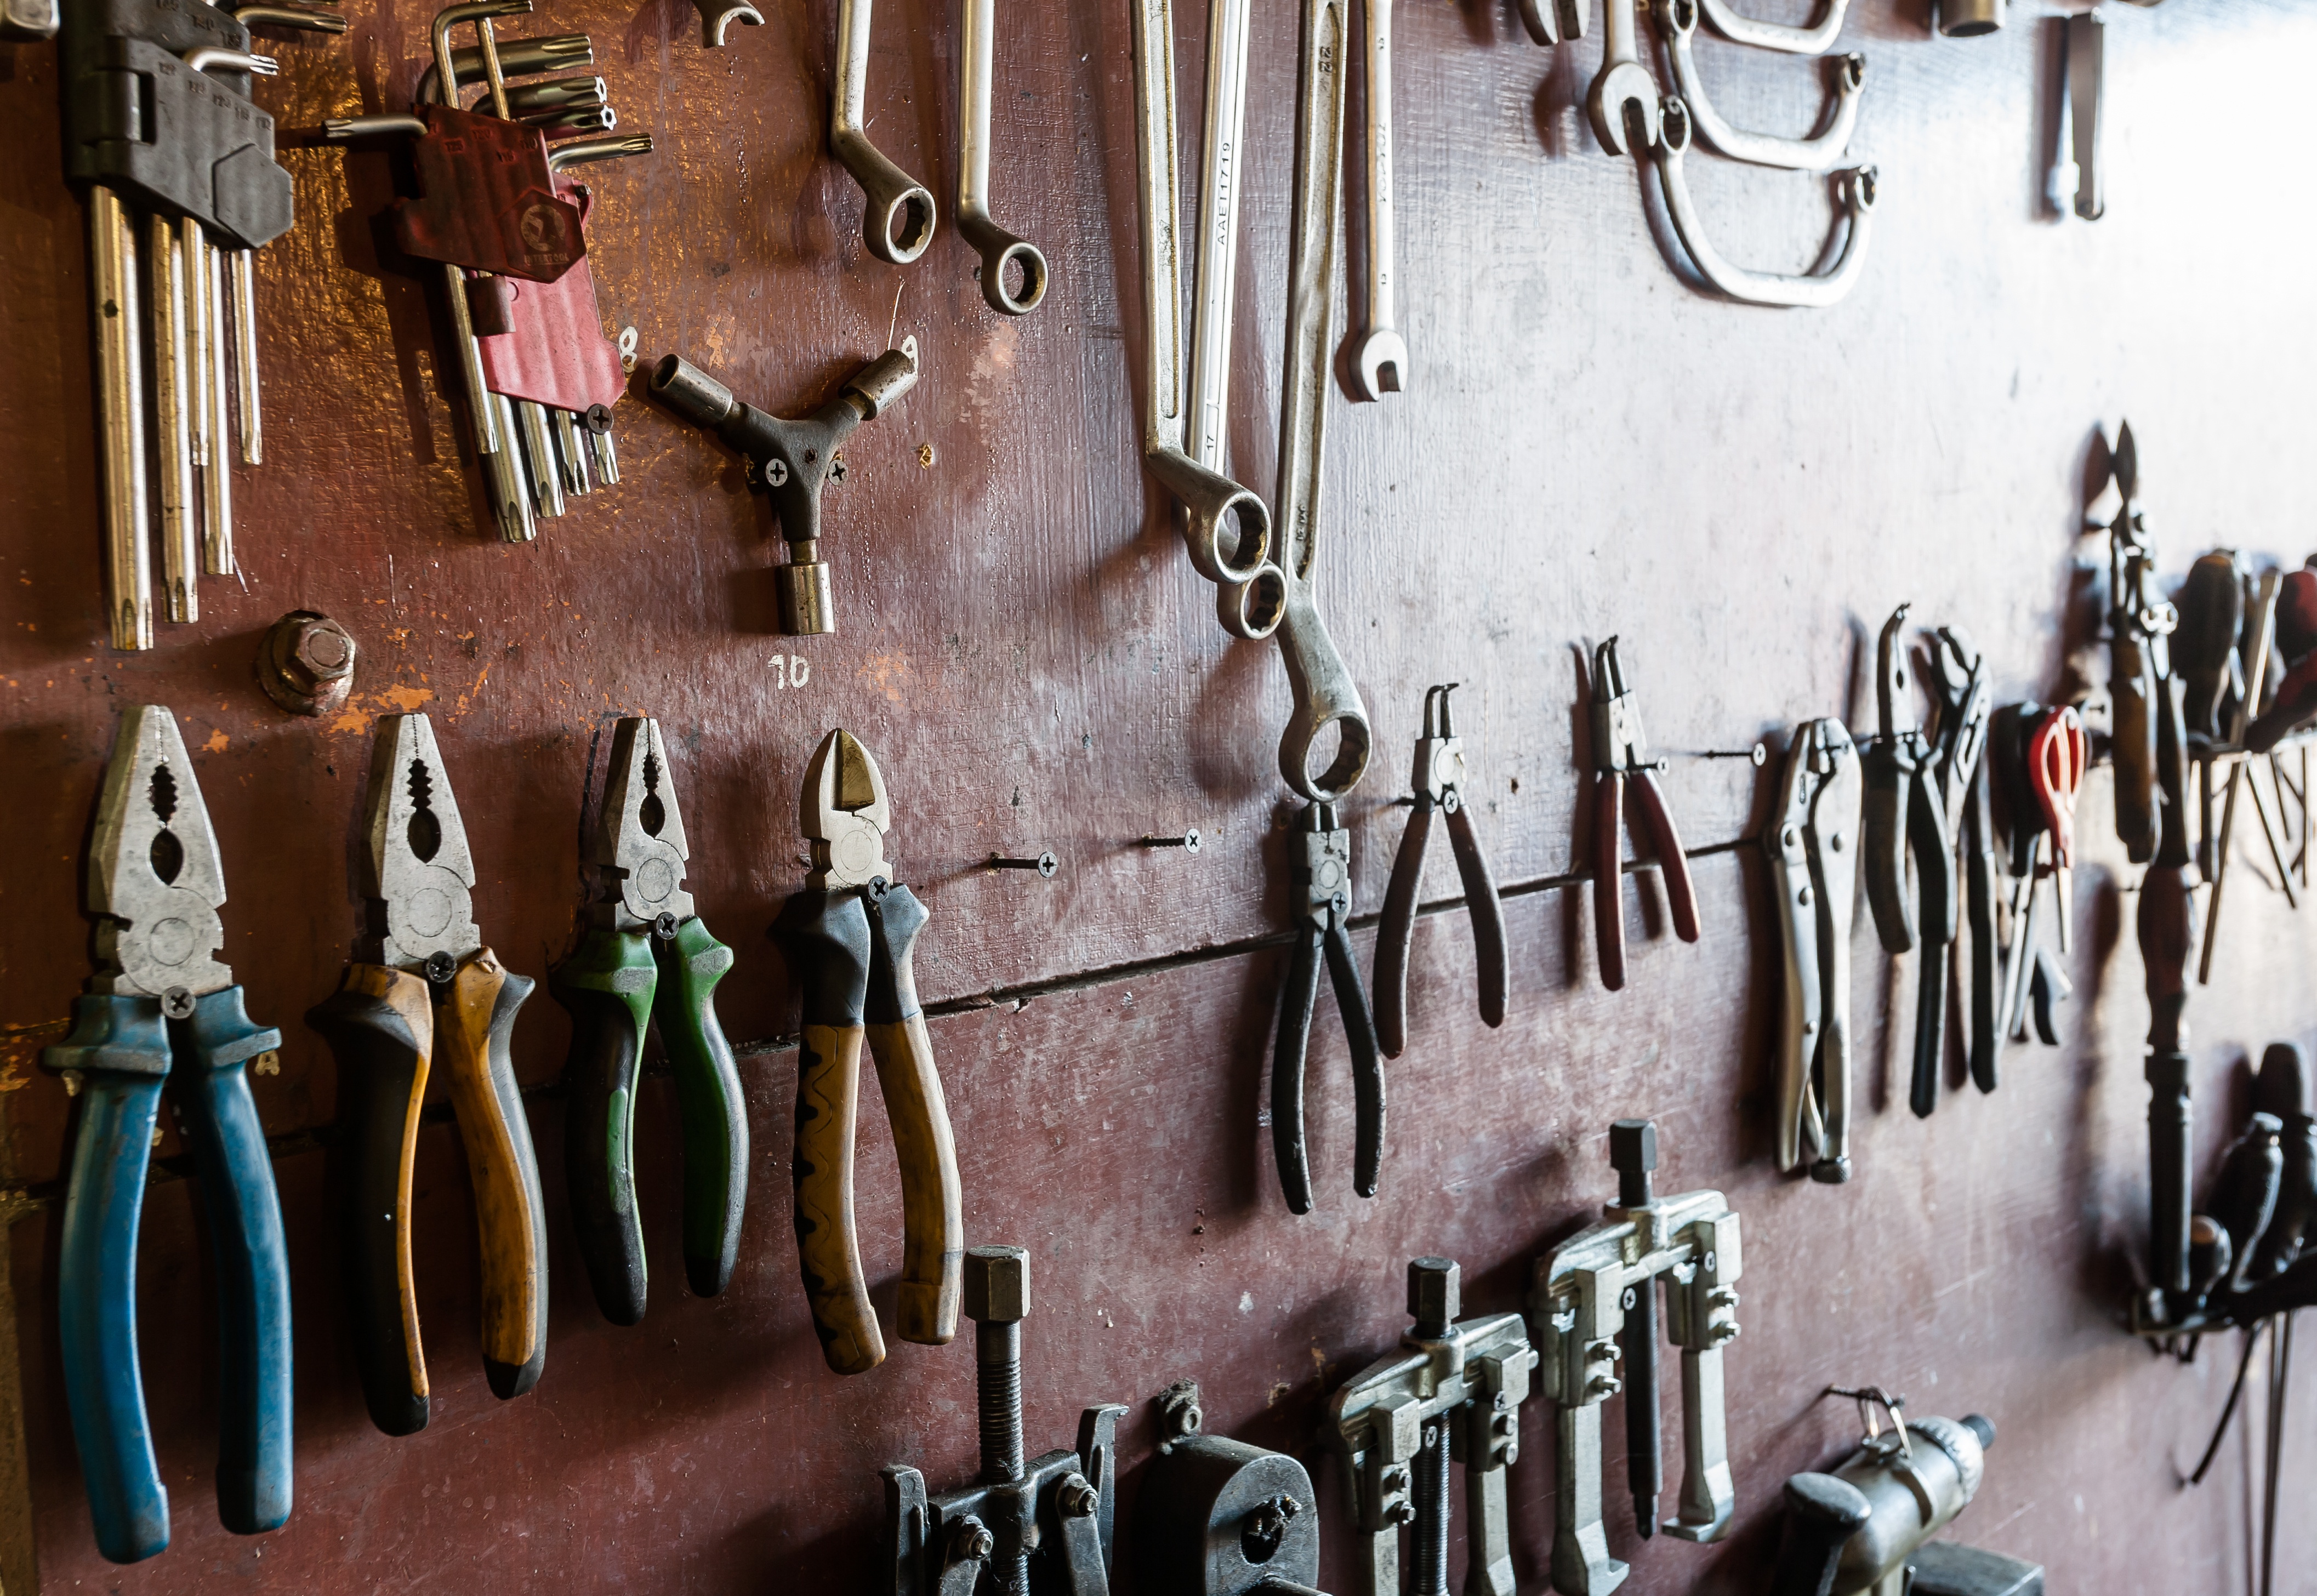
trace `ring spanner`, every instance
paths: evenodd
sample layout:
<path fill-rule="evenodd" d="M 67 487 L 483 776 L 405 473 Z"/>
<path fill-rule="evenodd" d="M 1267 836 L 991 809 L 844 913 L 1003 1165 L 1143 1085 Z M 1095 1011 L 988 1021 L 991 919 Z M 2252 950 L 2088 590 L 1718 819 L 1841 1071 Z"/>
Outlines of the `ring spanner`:
<path fill-rule="evenodd" d="M 1004 315 L 1021 316 L 1035 309 L 1042 301 L 1049 282 L 1048 264 L 1041 251 L 994 222 L 988 205 L 995 0 L 964 0 L 960 64 L 961 96 L 959 231 L 980 256 L 980 274 L 982 295 L 991 308 Z M 1018 267 L 1022 283 L 1018 294 L 1009 288 L 1009 274 Z"/>
<path fill-rule="evenodd" d="M 906 174 L 872 143 L 863 127 L 873 0 L 844 0 L 840 7 L 836 68 L 837 92 L 832 104 L 829 148 L 862 187 L 866 201 L 863 227 L 864 239 L 872 254 L 890 264 L 907 264 L 920 257 L 932 239 L 936 219 L 935 203 L 930 191 Z"/>

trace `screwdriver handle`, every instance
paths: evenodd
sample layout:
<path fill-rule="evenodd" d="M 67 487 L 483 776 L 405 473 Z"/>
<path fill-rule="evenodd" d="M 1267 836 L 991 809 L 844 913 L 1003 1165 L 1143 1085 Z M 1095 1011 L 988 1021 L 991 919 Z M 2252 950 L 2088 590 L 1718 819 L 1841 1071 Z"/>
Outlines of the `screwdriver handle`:
<path fill-rule="evenodd" d="M 58 1344 L 68 1405 L 98 1548 L 108 1560 L 125 1565 L 165 1550 L 171 1538 L 167 1492 L 160 1477 L 144 1401 L 136 1334 L 136 1256 L 141 1207 L 160 1095 L 170 1065 L 169 1044 L 158 999 L 85 994 L 75 1000 L 75 1029 L 65 1043 L 44 1050 L 43 1065 L 51 1071 L 76 1071 L 81 1078 L 80 1118 L 64 1216 L 58 1272 Z"/>
<path fill-rule="evenodd" d="M 493 1393 L 505 1401 L 532 1389 L 544 1366 L 548 1281 L 543 1204 L 532 1137 L 509 1055 L 509 1038 L 516 1012 L 536 986 L 532 979 L 506 970 L 487 947 L 469 958 L 435 997 L 437 1053 L 445 1068 L 466 1153 L 477 1212 L 482 1266 L 482 1337 L 485 1370 Z"/>
<path fill-rule="evenodd" d="M 244 990 L 237 985 L 203 994 L 179 1030 L 192 1052 L 192 1066 L 173 1077 L 173 1092 L 201 1186 L 218 1273 L 219 1440 L 216 1485 L 220 1520 L 234 1534 L 252 1535 L 279 1529 L 287 1521 L 293 1498 L 291 1314 L 283 1223 L 269 1153 L 247 1077 L 247 1061 L 281 1047 L 281 1031 L 255 1024 L 246 1013 Z"/>
<path fill-rule="evenodd" d="M 902 1340 L 919 1344 L 945 1345 L 955 1334 L 962 1292 L 963 1252 L 961 1184 L 945 1100 L 914 981 L 912 951 L 929 914 L 907 887 L 894 885 L 867 905 L 872 957 L 863 1019 L 896 1145 L 902 1183 L 904 1215 L 904 1265 L 898 1306 L 897 1332 Z"/>
<path fill-rule="evenodd" d="M 695 916 L 681 922 L 673 939 L 654 943 L 659 979 L 652 1010 L 675 1076 L 684 1146 L 683 1248 L 687 1281 L 696 1296 L 713 1297 L 724 1290 L 736 1266 L 748 1180 L 749 1133 L 746 1103 L 733 1053 L 712 1005 L 715 987 L 733 966 L 734 956 Z"/>
<path fill-rule="evenodd" d="M 838 1374 L 862 1374 L 882 1360 L 885 1351 L 862 1269 L 854 1219 L 853 1163 L 870 950 L 869 919 L 856 892 L 802 893 L 789 941 L 803 998 L 793 1154 L 793 1216 L 803 1284 L 827 1363 Z"/>
<path fill-rule="evenodd" d="M 337 1066 L 340 1122 L 345 1127 L 351 1167 L 348 1215 L 355 1356 L 367 1408 L 377 1429 L 392 1437 L 415 1433 L 427 1423 L 429 1390 L 416 1306 L 411 1249 L 412 1186 L 417 1133 L 434 1043 L 434 1020 L 427 982 L 418 976 L 380 965 L 350 964 L 338 991 L 307 1013 L 307 1023 L 329 1043 Z"/>
<path fill-rule="evenodd" d="M 551 992 L 572 1016 L 571 1043 L 564 1077 L 567 1094 L 566 1164 L 573 1226 L 596 1301 L 605 1318 L 616 1325 L 634 1325 L 643 1317 L 647 1300 L 647 1263 L 633 1187 L 632 1127 L 643 1041 L 653 1006 L 658 970 L 646 932 L 595 930 L 552 977 Z"/>

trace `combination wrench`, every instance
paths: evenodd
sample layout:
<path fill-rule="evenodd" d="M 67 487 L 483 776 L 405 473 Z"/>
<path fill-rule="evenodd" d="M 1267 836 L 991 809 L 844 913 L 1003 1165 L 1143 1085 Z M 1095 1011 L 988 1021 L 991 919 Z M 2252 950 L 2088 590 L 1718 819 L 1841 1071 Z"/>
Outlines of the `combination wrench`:
<path fill-rule="evenodd" d="M 1408 372 L 1408 352 L 1402 334 L 1396 327 L 1395 302 L 1391 40 L 1393 0 L 1363 0 L 1365 27 L 1368 260 L 1367 325 L 1353 367 L 1361 397 L 1379 401 L 1385 392 L 1405 392 Z"/>
<path fill-rule="evenodd" d="M 1734 43 L 1792 54 L 1821 55 L 1830 47 L 1841 29 L 1850 0 L 1825 0 L 1824 10 L 1814 22 L 1799 26 L 1765 22 L 1740 15 L 1727 0 L 1698 0 L 1708 23 L 1719 33 Z"/>
<path fill-rule="evenodd" d="M 1332 804 L 1349 793 L 1364 774 L 1373 745 L 1370 724 L 1355 685 L 1317 609 L 1314 593 L 1326 406 L 1334 341 L 1332 290 L 1342 218 L 1341 174 L 1344 141 L 1344 52 L 1348 0 L 1304 0 L 1293 188 L 1288 322 L 1283 381 L 1276 513 L 1285 539 L 1280 560 L 1284 606 L 1278 630 L 1295 708 L 1279 745 L 1279 769 L 1291 788 L 1312 803 Z M 1323 772 L 1314 777 L 1309 764 L 1313 746 L 1330 725 L 1339 730 L 1336 753 Z"/>
<path fill-rule="evenodd" d="M 1692 263 L 1713 288 L 1734 300 L 1790 308 L 1825 308 L 1840 301 L 1855 285 L 1867 253 L 1877 185 L 1876 168 L 1864 165 L 1841 174 L 1837 181 L 1849 224 L 1839 257 L 1822 273 L 1784 275 L 1740 268 L 1722 258 L 1705 236 L 1686 184 L 1682 159 L 1691 141 L 1691 119 L 1686 105 L 1678 96 L 1668 96 L 1661 107 L 1661 132 L 1656 147 L 1657 165 L 1666 204 L 1676 232 Z"/>
<path fill-rule="evenodd" d="M 1656 0 L 1655 13 L 1659 32 L 1665 44 L 1677 86 L 1696 135 L 1715 150 L 1731 158 L 1765 166 L 1814 173 L 1830 171 L 1842 158 L 1855 128 L 1865 69 L 1865 58 L 1855 52 L 1832 59 L 1836 104 L 1820 132 L 1807 138 L 1791 138 L 1736 129 L 1720 116 L 1706 95 L 1691 46 L 1700 20 L 1699 0 Z"/>
<path fill-rule="evenodd" d="M 1598 141 L 1608 153 L 1620 156 L 1657 147 L 1660 140 L 1659 90 L 1655 80 L 1639 57 L 1635 8 L 1640 0 L 1606 0 L 1606 32 L 1603 63 L 1588 90 L 1587 108 Z M 1639 129 L 1636 145 L 1629 148 L 1629 130 Z"/>
<path fill-rule="evenodd" d="M 963 0 L 961 62 L 960 177 L 957 225 L 960 232 L 980 257 L 980 273 L 982 296 L 992 309 L 1007 316 L 1024 316 L 1041 304 L 1049 282 L 1049 265 L 1040 250 L 997 225 L 989 213 L 989 187 L 995 0 Z M 1017 293 L 1009 284 L 1017 271 L 1021 286 Z"/>
<path fill-rule="evenodd" d="M 1176 225 L 1177 149 L 1176 138 L 1174 39 L 1171 0 L 1136 0 L 1132 16 L 1141 275 L 1147 334 L 1143 452 L 1149 471 L 1178 499 L 1185 512 L 1184 536 L 1194 568 L 1221 589 L 1221 601 L 1243 606 L 1245 594 L 1269 610 L 1258 618 L 1275 627 L 1285 602 L 1284 580 L 1270 562 L 1271 518 L 1260 497 L 1221 473 L 1221 414 L 1228 389 L 1230 264 L 1218 263 L 1219 281 L 1208 275 L 1207 251 L 1202 251 L 1203 306 L 1224 308 L 1205 317 L 1200 335 L 1209 352 L 1201 368 L 1215 415 L 1211 427 L 1203 410 L 1201 457 L 1185 453 L 1180 249 Z M 1221 208 L 1235 237 L 1236 148 L 1222 164 L 1227 178 Z M 1245 39 L 1245 0 L 1217 0 L 1217 8 L 1239 7 L 1239 37 Z M 1244 105 L 1244 50 L 1239 54 L 1240 114 Z M 1210 205 L 1219 181 L 1210 168 Z"/>
<path fill-rule="evenodd" d="M 838 89 L 832 103 L 829 147 L 863 189 L 866 203 L 863 226 L 864 240 L 872 255 L 891 264 L 907 264 L 918 258 L 932 241 L 937 213 L 931 192 L 908 175 L 874 147 L 863 127 L 873 0 L 843 0 L 839 13 L 836 73 Z M 985 120 L 987 85 L 985 51 Z"/>

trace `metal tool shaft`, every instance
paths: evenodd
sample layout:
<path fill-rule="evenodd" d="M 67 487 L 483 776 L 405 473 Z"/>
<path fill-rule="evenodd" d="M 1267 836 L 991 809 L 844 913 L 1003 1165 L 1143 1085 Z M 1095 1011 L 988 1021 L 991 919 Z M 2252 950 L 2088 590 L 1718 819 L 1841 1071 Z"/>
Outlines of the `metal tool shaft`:
<path fill-rule="evenodd" d="M 98 185 L 89 192 L 88 203 L 101 454 L 104 495 L 107 606 L 112 647 L 122 650 L 147 649 L 154 645 L 149 558 L 146 538 L 148 509 L 137 284 L 137 248 L 132 222 L 115 192 Z"/>
<path fill-rule="evenodd" d="M 164 574 L 165 611 L 171 622 L 190 622 L 198 619 L 197 581 L 201 562 L 192 450 L 186 339 L 186 301 L 183 265 L 174 221 L 156 215 L 148 227 L 155 366 L 156 430 L 160 469 L 159 494 Z"/>
<path fill-rule="evenodd" d="M 1412 1468 L 1415 1518 L 1412 1540 L 1413 1596 L 1448 1596 L 1448 1543 L 1451 1522 L 1449 1420 L 1445 1414 L 1425 1424 Z"/>
<path fill-rule="evenodd" d="M 226 299 L 228 294 L 223 252 L 204 237 L 198 246 L 203 263 L 206 359 L 195 375 L 204 386 L 210 443 L 209 464 L 202 472 L 204 570 L 211 575 L 237 575 L 233 522 L 229 403 L 231 350 L 228 336 Z"/>
<path fill-rule="evenodd" d="M 981 1463 L 980 1479 L 988 1485 L 1020 1482 L 1025 1469 L 1020 1369 L 1021 1322 L 982 1320 L 976 1326 L 978 1414 Z M 1010 1596 L 1027 1596 L 1029 1554 L 1018 1549 L 1008 1565 L 993 1565 L 992 1574 Z"/>
<path fill-rule="evenodd" d="M 231 291 L 234 344 L 235 399 L 237 408 L 241 459 L 247 465 L 263 464 L 263 436 L 258 352 L 254 289 L 254 251 L 236 250 L 226 254 Z"/>
<path fill-rule="evenodd" d="M 1231 368 L 1231 350 L 1252 0 L 1212 0 L 1209 16 L 1203 143 L 1203 167 L 1191 334 L 1187 451 L 1194 461 L 1215 472 L 1228 474 L 1229 445 L 1227 431 Z"/>

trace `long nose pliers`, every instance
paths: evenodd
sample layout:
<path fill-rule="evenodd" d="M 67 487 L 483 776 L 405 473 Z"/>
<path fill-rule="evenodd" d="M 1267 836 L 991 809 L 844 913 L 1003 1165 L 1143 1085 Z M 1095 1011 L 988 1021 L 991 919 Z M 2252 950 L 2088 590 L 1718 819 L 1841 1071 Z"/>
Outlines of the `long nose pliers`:
<path fill-rule="evenodd" d="M 640 1322 L 647 1302 L 647 1266 L 632 1167 L 633 1119 L 645 1033 L 656 1022 L 674 1075 L 684 1141 L 683 1252 L 687 1281 L 697 1296 L 714 1297 L 729 1283 L 736 1261 L 747 1182 L 748 1128 L 734 1055 L 712 1005 L 715 987 L 733 965 L 733 953 L 707 930 L 684 887 L 689 847 L 662 734 L 656 719 L 631 716 L 619 721 L 613 734 L 605 791 L 583 851 L 595 891 L 586 939 L 552 976 L 551 992 L 573 1016 L 573 1038 L 567 1070 L 567 1168 L 575 1230 L 597 1302 L 607 1320 L 624 1326 Z"/>
<path fill-rule="evenodd" d="M 1593 794 L 1594 913 L 1599 970 L 1605 987 L 1619 991 L 1625 981 L 1625 946 L 1622 892 L 1622 841 L 1626 783 L 1631 780 L 1637 802 L 1637 819 L 1659 860 L 1673 928 L 1682 941 L 1695 943 L 1701 935 L 1693 880 L 1677 829 L 1655 775 L 1662 764 L 1649 754 L 1636 694 L 1626 686 L 1614 636 L 1597 648 L 1591 687 L 1591 752 L 1596 771 Z"/>
<path fill-rule="evenodd" d="M 291 1508 L 291 1321 L 282 1220 L 268 1152 L 245 1068 L 281 1047 L 281 1032 L 252 1022 L 229 967 L 219 959 L 226 891 L 214 834 L 185 747 L 168 709 L 140 705 L 127 710 L 103 783 L 89 863 L 88 906 L 97 920 L 98 970 L 75 1004 L 75 1030 L 41 1057 L 83 1100 L 64 1212 L 59 1271 L 59 1340 L 66 1392 L 99 1549 L 113 1563 L 133 1563 L 164 1551 L 170 1540 L 169 1510 L 144 1402 L 136 1331 L 136 1253 L 148 1164 L 165 1083 L 194 1161 L 217 1267 L 219 1438 L 216 1485 L 220 1520 L 234 1533 L 257 1534 L 282 1527 Z"/>
<path fill-rule="evenodd" d="M 431 1068 L 443 1066 L 469 1166 L 480 1238 L 482 1361 L 493 1394 L 507 1400 L 532 1390 L 543 1369 L 548 1308 L 546 1226 L 532 1140 L 508 1049 L 513 1024 L 536 983 L 500 964 L 472 918 L 473 857 L 429 718 L 421 713 L 381 717 L 373 752 L 360 887 L 369 906 L 368 931 L 336 993 L 308 1012 L 308 1022 L 328 1040 L 338 1064 L 340 1114 L 351 1152 L 349 1270 L 353 1284 L 356 1364 L 372 1422 L 388 1435 L 410 1435 L 428 1422 L 430 1389 L 420 1334 L 411 1246 L 413 1176 L 421 1110 Z"/>
<path fill-rule="evenodd" d="M 1408 967 L 1424 864 L 1436 813 L 1444 814 L 1472 928 L 1481 1016 L 1493 1029 L 1505 1019 L 1507 979 L 1505 929 L 1498 895 L 1488 861 L 1480 848 L 1463 788 L 1466 768 L 1463 739 L 1454 731 L 1450 696 L 1457 683 L 1430 687 L 1425 700 L 1423 734 L 1417 743 L 1411 780 L 1414 807 L 1393 864 L 1378 935 L 1374 969 L 1374 1022 L 1383 1057 L 1397 1057 L 1404 1048 Z"/>
<path fill-rule="evenodd" d="M 865 747 L 840 727 L 824 738 L 806 768 L 800 821 L 812 854 L 805 889 L 791 899 L 779 923 L 802 992 L 793 1179 L 795 1227 L 805 1289 L 827 1362 L 838 1374 L 863 1373 L 882 1360 L 886 1351 L 866 1284 L 854 1217 L 854 1152 L 861 1057 L 865 1045 L 872 1054 L 896 1146 L 903 1190 L 904 1254 L 896 1331 L 904 1342 L 941 1346 L 954 1337 L 962 1288 L 962 1225 L 960 1180 L 945 1100 L 914 981 L 911 956 L 928 913 L 908 887 L 896 881 L 883 851 L 891 812 L 882 775 Z"/>
<path fill-rule="evenodd" d="M 1274 1149 L 1283 1191 L 1293 1213 L 1309 1213 L 1313 1206 L 1304 1115 L 1304 1080 L 1321 964 L 1329 973 L 1352 1063 L 1355 1110 L 1354 1189 L 1363 1198 L 1373 1198 L 1378 1188 L 1385 1125 L 1385 1089 L 1375 1028 L 1350 939 L 1351 860 L 1348 829 L 1337 825 L 1333 804 L 1308 804 L 1290 841 L 1291 886 L 1298 913 L 1289 970 L 1283 989 L 1273 1064 L 1272 1115 Z"/>
<path fill-rule="evenodd" d="M 1812 1179 L 1827 1183 L 1845 1182 L 1852 1172 L 1847 1149 L 1851 1058 L 1849 950 L 1856 888 L 1863 790 L 1858 753 L 1840 720 L 1823 718 L 1803 723 L 1795 732 L 1783 779 L 1775 825 L 1765 840 L 1779 903 L 1786 982 L 1782 1017 L 1777 1159 L 1780 1171 L 1791 1171 L 1809 1158 Z"/>

